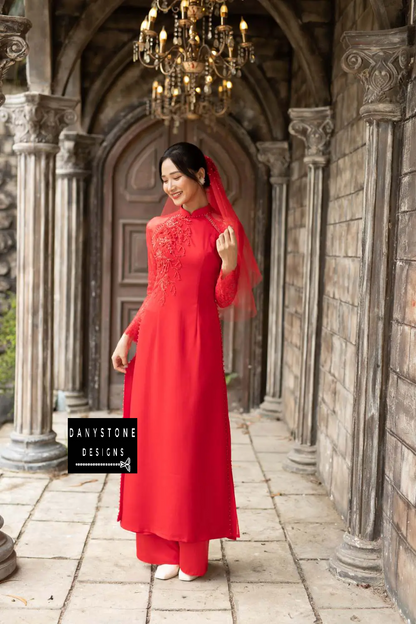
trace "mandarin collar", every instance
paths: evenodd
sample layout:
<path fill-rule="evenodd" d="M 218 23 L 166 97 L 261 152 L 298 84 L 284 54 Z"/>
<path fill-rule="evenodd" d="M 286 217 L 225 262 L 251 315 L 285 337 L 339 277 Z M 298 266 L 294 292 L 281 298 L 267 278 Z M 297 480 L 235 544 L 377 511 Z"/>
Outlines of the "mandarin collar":
<path fill-rule="evenodd" d="M 180 206 L 179 210 L 181 215 L 193 218 L 196 218 L 204 215 L 210 211 L 211 209 L 209 202 L 208 204 L 195 210 L 191 213 L 182 206 Z"/>

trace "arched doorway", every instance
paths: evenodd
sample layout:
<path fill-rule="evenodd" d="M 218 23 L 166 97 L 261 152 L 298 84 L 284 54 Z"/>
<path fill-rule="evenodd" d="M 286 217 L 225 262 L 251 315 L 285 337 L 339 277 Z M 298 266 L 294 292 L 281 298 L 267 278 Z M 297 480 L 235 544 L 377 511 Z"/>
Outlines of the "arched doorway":
<path fill-rule="evenodd" d="M 248 235 L 255 231 L 256 177 L 250 157 L 228 130 L 220 124 L 213 130 L 202 123 L 183 124 L 178 134 L 172 134 L 166 126 L 159 122 L 149 122 L 147 117 L 133 125 L 114 146 L 107 159 L 104 171 L 103 241 L 102 300 L 100 402 L 102 408 L 118 409 L 122 406 L 123 375 L 113 370 L 110 357 L 123 331 L 135 314 L 146 296 L 147 284 L 147 251 L 145 239 L 145 230 L 147 221 L 161 212 L 165 197 L 158 175 L 158 162 L 165 149 L 174 142 L 185 140 L 195 143 L 217 163 L 228 195 Z M 230 408 L 248 409 L 250 392 L 251 340 L 251 323 L 241 325 L 225 324 L 223 329 L 224 347 L 224 367 L 226 373 L 235 372 L 237 376 L 231 385 L 229 395 Z M 130 352 L 130 358 L 136 349 L 134 343 Z"/>

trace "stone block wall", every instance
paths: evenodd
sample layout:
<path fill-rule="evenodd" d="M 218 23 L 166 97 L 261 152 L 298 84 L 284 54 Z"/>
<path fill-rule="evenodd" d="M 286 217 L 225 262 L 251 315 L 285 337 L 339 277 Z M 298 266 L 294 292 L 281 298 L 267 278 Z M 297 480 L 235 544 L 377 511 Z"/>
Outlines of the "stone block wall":
<path fill-rule="evenodd" d="M 391 331 L 391 349 L 387 409 L 386 458 L 383 507 L 384 569 L 387 587 L 406 617 L 412 622 L 416 621 L 416 594 L 415 589 L 416 567 L 416 150 L 414 138 L 416 131 L 416 76 L 412 77 L 408 91 L 407 112 L 403 127 L 403 153 L 399 208 L 397 219 L 397 242 L 395 258 L 395 285 Z"/>
<path fill-rule="evenodd" d="M 344 48 L 340 40 L 343 32 L 350 30 L 371 30 L 376 28 L 374 14 L 369 2 L 340 2 L 336 2 L 333 51 L 332 84 L 331 88 L 335 127 L 331 144 L 329 171 L 329 198 L 326 217 L 326 237 L 323 263 L 324 279 L 322 306 L 322 339 L 319 369 L 319 389 L 317 415 L 318 472 L 342 517 L 346 518 L 348 507 L 349 485 L 352 445 L 352 414 L 356 349 L 357 314 L 361 252 L 361 240 L 366 129 L 359 112 L 363 99 L 363 90 L 358 80 L 344 71 L 341 66 Z"/>

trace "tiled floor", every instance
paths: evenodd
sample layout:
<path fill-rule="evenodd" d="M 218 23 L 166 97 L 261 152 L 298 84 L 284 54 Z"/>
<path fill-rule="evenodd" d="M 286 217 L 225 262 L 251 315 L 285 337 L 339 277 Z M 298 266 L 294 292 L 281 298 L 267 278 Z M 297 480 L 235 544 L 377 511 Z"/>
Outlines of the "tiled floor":
<path fill-rule="evenodd" d="M 254 416 L 231 414 L 233 461 L 233 470 L 241 536 L 239 540 L 214 540 L 210 542 L 209 567 L 206 576 L 186 584 L 177 578 L 166 581 L 154 579 L 154 567 L 136 559 L 134 534 L 121 529 L 117 520 L 120 475 L 67 475 L 59 478 L 3 472 L 0 477 L 0 510 L 5 522 L 3 530 L 15 540 L 19 568 L 0 584 L 0 624 L 264 624 L 268 622 L 279 624 L 399 624 L 404 622 L 385 594 L 336 580 L 328 570 L 328 559 L 343 535 L 343 524 L 318 480 L 285 472 L 281 465 L 292 444 L 284 423 Z M 65 443 L 66 413 L 54 413 L 54 428 L 60 440 Z M 0 446 L 7 443 L 11 425 L 0 428 Z"/>

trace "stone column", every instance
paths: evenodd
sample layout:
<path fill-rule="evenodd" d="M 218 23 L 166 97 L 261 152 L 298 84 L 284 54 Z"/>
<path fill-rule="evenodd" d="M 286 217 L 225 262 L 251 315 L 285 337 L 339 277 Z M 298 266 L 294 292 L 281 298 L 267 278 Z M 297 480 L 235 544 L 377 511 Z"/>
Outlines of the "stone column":
<path fill-rule="evenodd" d="M 287 193 L 289 179 L 288 175 L 289 163 L 289 147 L 287 142 L 271 141 L 257 143 L 259 161 L 266 164 L 270 170 L 270 182 L 272 186 L 271 247 L 269 304 L 268 333 L 266 394 L 263 402 L 259 405 L 258 413 L 265 416 L 278 418 L 281 411 L 282 385 L 283 335 L 284 311 L 285 261 L 286 239 Z"/>
<path fill-rule="evenodd" d="M 62 134 L 60 140 L 61 150 L 57 157 L 56 215 L 55 228 L 54 323 L 54 388 L 57 395 L 58 409 L 70 412 L 80 412 L 89 410 L 88 401 L 83 391 L 83 323 L 84 319 L 83 298 L 83 284 L 85 283 L 84 236 L 86 182 L 91 172 L 92 159 L 96 148 L 104 137 L 68 131 Z"/>
<path fill-rule="evenodd" d="M 0 107 L 4 104 L 5 98 L 1 89 L 3 82 L 3 78 L 8 69 L 18 61 L 24 60 L 28 53 L 28 45 L 24 38 L 31 27 L 31 23 L 28 19 L 21 17 L 8 16 L 0 15 Z"/>
<path fill-rule="evenodd" d="M 287 457 L 284 467 L 287 471 L 311 474 L 316 472 L 316 423 L 315 412 L 317 393 L 317 337 L 319 304 L 320 300 L 319 285 L 321 262 L 321 223 L 324 194 L 324 170 L 329 160 L 328 154 L 331 134 L 333 129 L 332 112 L 330 107 L 303 109 L 290 109 L 289 114 L 292 120 L 289 129 L 290 133 L 301 138 L 305 143 L 305 153 L 304 162 L 308 165 L 306 219 L 306 231 L 305 235 L 306 245 L 304 260 L 303 295 L 301 354 L 301 368 L 299 384 L 299 397 L 296 424 L 296 445 Z"/>
<path fill-rule="evenodd" d="M 31 26 L 30 20 L 20 17 L 12 17 L 0 15 L 0 107 L 4 104 L 5 98 L 1 90 L 3 77 L 8 68 L 12 66 L 15 62 L 22 60 L 26 57 L 28 51 L 28 47 L 24 37 Z M 13 541 L 11 537 L 0 530 L 0 577 L 0 581 L 10 575 L 15 569 L 17 564 Z M 0 529 L 4 523 L 2 516 L 0 516 Z"/>
<path fill-rule="evenodd" d="M 397 139 L 395 125 L 402 119 L 410 54 L 408 43 L 408 32 L 406 28 L 373 32 L 346 32 L 342 38 L 346 51 L 341 63 L 345 71 L 356 75 L 364 87 L 364 103 L 360 112 L 366 123 L 366 160 L 364 188 L 363 237 L 358 314 L 357 347 L 353 412 L 353 442 L 348 519 L 348 531 L 330 561 L 330 569 L 336 576 L 359 583 L 377 583 L 381 576 L 381 531 L 384 433 L 385 429 L 385 406 L 389 360 L 387 352 L 391 310 L 393 249 L 397 204 L 395 182 L 399 176 L 395 145 Z"/>
<path fill-rule="evenodd" d="M 56 442 L 56 433 L 52 430 L 53 390 L 53 280 L 55 205 L 55 157 L 59 150 L 58 139 L 63 128 L 74 121 L 74 110 L 77 100 L 28 92 L 8 97 L 6 104 L 7 111 L 1 111 L 0 116 L 11 123 L 15 134 L 14 150 L 18 155 L 17 233 L 17 274 L 16 363 L 14 416 L 14 431 L 10 434 L 11 442 L 3 448 L 0 460 L 0 466 L 8 470 L 25 471 L 64 471 L 67 465 L 67 451 L 65 446 Z"/>

